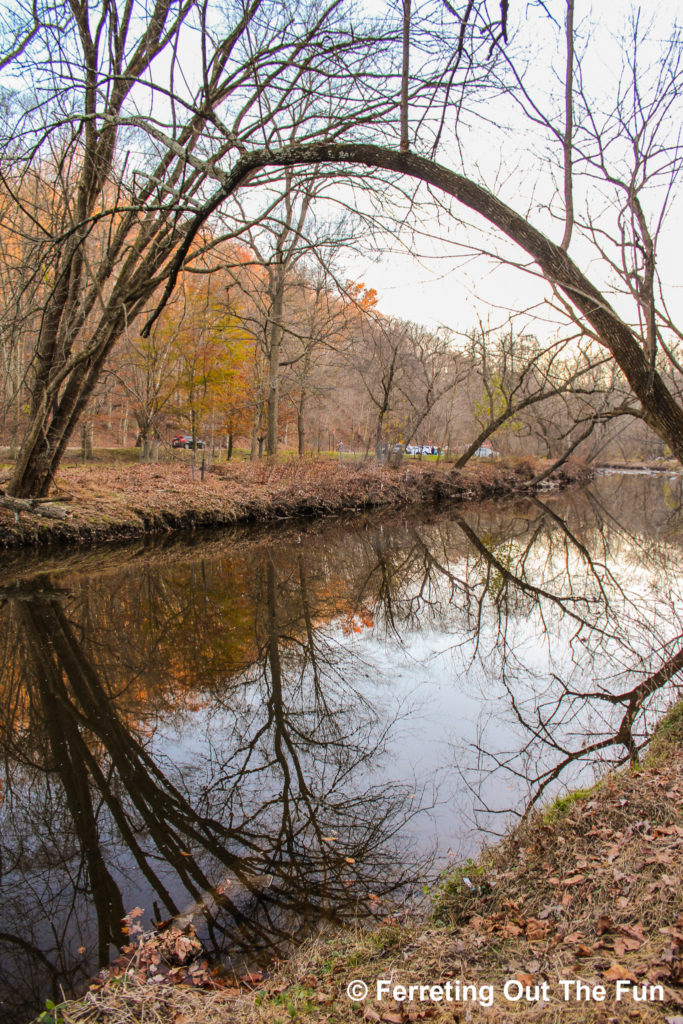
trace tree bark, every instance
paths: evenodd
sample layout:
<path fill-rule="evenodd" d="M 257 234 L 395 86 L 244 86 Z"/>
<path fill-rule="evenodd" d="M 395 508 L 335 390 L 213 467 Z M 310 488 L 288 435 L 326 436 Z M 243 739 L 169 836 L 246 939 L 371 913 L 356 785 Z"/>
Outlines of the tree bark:
<path fill-rule="evenodd" d="M 269 374 L 267 404 L 267 432 L 266 449 L 268 456 L 276 456 L 278 446 L 280 350 L 283 335 L 282 320 L 284 305 L 284 274 L 278 269 L 275 274 L 275 278 L 270 313 L 268 354 L 269 358 Z"/>

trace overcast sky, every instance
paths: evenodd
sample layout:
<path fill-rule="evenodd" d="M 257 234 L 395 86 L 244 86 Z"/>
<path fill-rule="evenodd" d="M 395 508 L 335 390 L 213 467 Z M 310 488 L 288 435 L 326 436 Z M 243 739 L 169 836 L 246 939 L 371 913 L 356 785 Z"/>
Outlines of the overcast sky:
<path fill-rule="evenodd" d="M 437 228 L 427 220 L 423 225 L 425 234 L 438 234 L 445 240 L 440 244 L 424 238 L 413 244 L 406 235 L 406 243 L 419 252 L 419 259 L 406 252 L 374 253 L 376 260 L 356 261 L 357 274 L 379 291 L 382 311 L 431 325 L 443 324 L 462 331 L 476 323 L 477 314 L 504 321 L 509 310 L 532 308 L 547 292 L 545 285 L 530 274 L 487 260 L 468 258 L 467 252 L 459 251 L 458 241 L 473 242 L 475 237 L 444 217 Z M 550 165 L 542 160 L 543 138 L 530 122 L 509 103 L 499 100 L 489 117 L 513 128 L 512 134 L 474 128 L 467 135 L 463 168 L 455 148 L 438 158 L 493 188 L 496 182 L 503 180 L 502 197 L 520 212 L 529 211 L 533 223 L 559 242 L 563 224 L 550 222 L 542 207 L 548 196 Z M 616 0 L 596 18 L 590 4 L 576 0 L 575 17 L 584 80 L 605 112 L 616 92 L 623 54 L 618 35 L 637 6 L 625 0 Z M 510 48 L 519 52 L 530 46 L 536 51 L 523 80 L 534 96 L 542 99 L 553 79 L 549 69 L 556 51 L 555 64 L 561 68 L 563 58 L 562 39 L 548 23 L 545 30 L 537 16 L 530 37 L 529 23 L 518 22 Z M 671 307 L 683 313 L 683 290 L 679 282 L 680 215 L 672 207 L 660 246 L 660 271 L 667 285 Z M 653 42 L 642 61 L 657 69 L 659 40 L 666 41 L 681 13 L 680 2 L 666 1 L 641 7 L 640 22 L 653 21 Z M 601 287 L 608 286 L 608 278 L 592 250 L 575 234 L 570 251 L 583 270 Z M 577 209 L 584 210 L 590 194 L 577 182 Z M 560 17 L 565 5 L 559 1 L 548 7 Z M 534 329 L 544 332 L 543 312 Z"/>

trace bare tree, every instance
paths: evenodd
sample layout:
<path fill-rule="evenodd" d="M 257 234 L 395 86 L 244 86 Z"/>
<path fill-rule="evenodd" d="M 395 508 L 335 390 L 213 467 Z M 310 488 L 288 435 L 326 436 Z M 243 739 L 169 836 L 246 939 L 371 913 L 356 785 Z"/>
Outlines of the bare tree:
<path fill-rule="evenodd" d="M 324 195 L 330 174 L 313 173 L 295 181 L 291 170 L 287 168 L 283 182 L 276 182 L 276 192 L 270 208 L 257 224 L 246 228 L 243 235 L 245 244 L 236 260 L 224 265 L 232 283 L 228 286 L 243 299 L 240 320 L 259 345 L 266 368 L 266 452 L 273 457 L 278 449 L 280 389 L 282 371 L 301 362 L 308 377 L 312 352 L 322 339 L 321 301 L 333 279 L 325 279 L 342 244 L 351 242 L 352 237 L 347 220 L 338 219 L 334 222 L 314 217 L 314 202 Z M 308 276 L 313 283 L 314 309 L 302 309 L 301 287 Z M 254 411 L 254 424 L 261 419 L 262 411 L 258 404 Z M 243 209 L 244 222 L 250 221 Z"/>
<path fill-rule="evenodd" d="M 469 397 L 473 407 L 473 417 L 480 427 L 457 461 L 457 466 L 464 466 L 489 438 L 503 429 L 520 431 L 525 429 L 525 417 L 535 412 L 550 456 L 549 433 L 557 423 L 548 409 L 551 402 L 556 417 L 559 400 L 565 413 L 569 413 L 568 398 L 604 396 L 604 379 L 597 377 L 597 371 L 609 362 L 607 357 L 580 338 L 555 339 L 543 345 L 534 335 L 517 332 L 512 320 L 501 330 L 492 330 L 480 320 L 478 328 L 470 333 L 468 347 L 470 362 Z M 566 436 L 577 422 L 565 414 L 563 427 L 555 434 Z M 592 408 L 586 416 L 583 408 L 577 415 L 579 420 L 593 419 L 594 424 L 600 418 Z M 615 402 L 610 401 L 610 414 L 615 415 Z M 604 419 L 608 411 L 603 408 L 600 415 Z"/>
<path fill-rule="evenodd" d="M 256 204 L 278 169 L 334 164 L 343 187 L 377 184 L 373 208 L 382 224 L 389 184 L 410 205 L 431 196 L 473 215 L 469 229 L 494 228 L 490 238 L 475 237 L 471 248 L 508 262 L 529 261 L 522 268 L 545 280 L 547 304 L 606 350 L 622 370 L 643 420 L 683 459 L 683 409 L 671 342 L 678 336 L 657 254 L 666 215 L 672 207 L 683 165 L 679 128 L 683 67 L 678 30 L 671 28 L 663 55 L 635 17 L 629 38 L 622 40 L 623 73 L 612 89 L 612 107 L 592 85 L 588 55 L 577 53 L 572 6 L 562 2 L 563 17 L 554 22 L 548 5 L 533 5 L 511 41 L 507 4 L 490 11 L 485 0 L 394 11 L 383 25 L 348 21 L 343 8 L 253 0 L 234 9 L 226 26 L 193 0 L 160 0 L 138 19 L 104 8 L 97 33 L 75 0 L 66 7 L 59 29 L 41 14 L 27 35 L 8 47 L 8 67 L 17 75 L 32 71 L 33 96 L 24 95 L 9 123 L 13 170 L 4 174 L 4 190 L 31 219 L 31 258 L 47 290 L 31 365 L 31 415 L 9 490 L 15 496 L 46 493 L 69 437 L 89 400 L 109 352 L 165 281 L 164 300 L 171 294 L 179 272 L 209 241 L 218 208 L 239 191 Z M 512 208 L 499 181 L 490 189 L 464 167 L 469 127 L 483 127 L 495 138 L 492 101 L 507 145 L 515 148 L 513 108 L 533 127 L 538 144 L 518 151 L 522 175 L 539 173 L 545 191 L 539 211 Z M 534 74 L 522 73 L 532 32 L 561 36 L 560 89 L 548 90 L 554 66 L 532 65 Z M 22 194 L 26 176 L 38 170 L 54 187 L 39 217 Z M 193 28 L 202 40 L 194 79 L 182 78 L 180 54 Z M 555 217 L 562 223 L 562 242 L 551 240 Z M 223 233 L 245 229 L 240 216 Z M 559 189 L 548 171 L 560 173 L 565 185 Z M 264 214 L 248 205 L 255 223 Z"/>
<path fill-rule="evenodd" d="M 227 174 L 205 213 L 262 167 L 328 163 L 363 166 L 406 176 L 452 198 L 487 223 L 530 258 L 535 272 L 549 284 L 548 298 L 562 314 L 605 349 L 622 370 L 645 422 L 664 439 L 679 460 L 683 459 L 683 407 L 666 365 L 656 359 L 657 339 L 663 331 L 677 331 L 664 298 L 662 281 L 657 278 L 655 248 L 683 168 L 683 149 L 676 126 L 682 98 L 683 66 L 679 36 L 674 28 L 662 61 L 650 54 L 642 67 L 643 34 L 636 19 L 631 39 L 623 44 L 624 74 L 615 87 L 615 107 L 599 117 L 597 101 L 589 101 L 583 83 L 575 92 L 581 99 L 581 117 L 557 130 L 552 114 L 541 109 L 545 97 L 533 97 L 510 57 L 506 87 L 525 115 L 558 144 L 563 167 L 572 151 L 571 180 L 575 194 L 578 175 L 591 200 L 586 214 L 573 213 L 574 237 L 580 233 L 597 248 L 599 284 L 595 284 L 568 253 L 569 236 L 558 245 L 529 216 L 516 210 L 476 180 L 420 154 L 353 138 L 244 153 Z M 623 196 L 617 207 L 616 231 L 602 218 L 606 196 Z M 627 316 L 619 312 L 620 293 L 613 290 L 609 280 L 613 271 L 623 283 L 622 292 L 632 300 Z M 568 108 L 572 90 L 570 82 L 562 92 L 562 103 Z M 654 211 L 647 214 L 643 197 L 648 196 Z M 472 246 L 490 255 L 488 244 Z M 576 66 L 570 55 L 567 64 L 574 75 Z M 442 96 L 435 79 L 433 97 Z M 563 202 L 569 200 L 569 174 Z M 204 212 L 197 213 L 197 226 L 203 222 Z M 465 25 L 466 13 L 463 6 L 460 25 Z M 514 257 L 504 253 L 500 258 L 511 261 Z M 659 344 L 666 355 L 666 340 Z M 565 36 L 572 30 L 568 19 Z"/>
<path fill-rule="evenodd" d="M 388 105 L 380 94 L 370 106 L 351 90 L 359 61 L 389 37 L 381 30 L 360 33 L 337 12 L 336 4 L 318 9 L 260 0 L 240 3 L 231 9 L 227 22 L 195 0 L 158 0 L 143 12 L 104 5 L 97 20 L 75 0 L 65 7 L 60 26 L 39 17 L 37 33 L 7 55 L 14 77 L 29 76 L 34 94 L 22 97 L 6 127 L 13 140 L 11 166 L 6 162 L 2 186 L 17 210 L 26 212 L 29 223 L 29 264 L 46 293 L 31 362 L 29 422 L 8 491 L 15 496 L 46 495 L 67 443 L 93 391 L 109 353 L 169 273 L 168 260 L 185 238 L 199 251 L 194 213 L 206 210 L 207 181 L 221 175 L 220 164 L 254 145 L 270 145 L 275 123 L 286 137 L 295 95 L 314 96 L 299 138 L 318 137 L 335 92 L 343 95 L 331 108 L 366 117 Z M 35 172 L 50 184 L 49 202 L 40 210 L 30 200 L 24 183 Z M 192 45 L 193 31 L 201 39 L 194 76 L 183 74 L 185 46 Z M 15 221 L 4 226 L 20 239 L 24 227 Z M 226 228 L 224 236 L 240 232 L 242 221 Z"/>

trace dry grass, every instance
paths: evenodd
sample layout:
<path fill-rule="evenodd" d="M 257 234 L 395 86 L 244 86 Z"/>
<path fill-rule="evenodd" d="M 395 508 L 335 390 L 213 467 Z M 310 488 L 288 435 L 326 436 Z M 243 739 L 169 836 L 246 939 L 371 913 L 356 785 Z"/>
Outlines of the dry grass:
<path fill-rule="evenodd" d="M 133 978 L 127 978 L 118 986 L 109 988 L 96 996 L 86 997 L 82 1002 L 69 1004 L 60 1008 L 57 1015 L 65 1024 L 91 1024 L 95 1021 L 115 1021 L 119 1024 L 139 1024 L 143 1021 L 153 1024 L 188 1024 L 200 1021 L 204 1024 L 218 1024 L 226 1019 L 226 1010 L 229 1004 L 234 1009 L 234 999 L 221 992 L 210 993 L 180 986 L 152 989 L 150 985 L 138 982 Z M 245 1003 L 252 1000 L 245 998 Z"/>
<path fill-rule="evenodd" d="M 54 1019 L 60 1020 L 65 1024 L 93 1024 L 98 1021 L 110 1021 L 119 1024 L 186 1024 L 220 1024 L 232 1018 L 236 1011 L 247 1015 L 253 1002 L 253 996 L 243 995 L 236 1000 L 234 996 L 221 991 L 209 992 L 182 986 L 152 988 L 149 983 L 140 983 L 133 977 L 127 977 L 117 986 L 87 997 L 83 1001 L 64 1005 L 55 1013 L 47 1015 L 47 1020 Z"/>
<path fill-rule="evenodd" d="M 396 468 L 369 464 L 339 464 L 325 460 L 295 460 L 221 464 L 201 478 L 198 467 L 193 474 L 187 464 L 142 464 L 126 466 L 119 463 L 64 466 L 56 484 L 72 512 L 67 520 L 49 520 L 22 513 L 18 524 L 12 511 L 0 508 L 0 547 L 39 546 L 49 543 L 125 539 L 175 530 L 247 522 L 277 521 L 300 516 L 319 516 L 370 508 L 395 507 L 442 500 L 468 500 L 523 491 L 526 483 L 543 469 L 544 461 L 526 459 L 473 464 L 460 471 L 451 466 L 405 462 Z M 581 463 L 564 465 L 555 479 L 558 485 L 586 480 L 592 475 Z"/>
<path fill-rule="evenodd" d="M 666 718 L 653 747 L 653 757 L 642 771 L 615 774 L 573 800 L 562 801 L 520 826 L 509 838 L 466 869 L 474 891 L 463 881 L 464 869 L 445 879 L 429 921 L 386 919 L 374 930 L 349 930 L 311 942 L 263 981 L 256 978 L 229 981 L 213 976 L 209 982 L 217 991 L 139 981 L 138 961 L 88 994 L 83 1002 L 67 1004 L 43 1020 L 63 1019 L 64 1024 L 247 1024 L 350 1024 L 363 1021 L 406 1024 L 427 1018 L 436 1022 L 559 1024 L 681 1021 L 683 1014 L 683 756 L 680 726 L 681 704 Z M 493 985 L 494 1001 L 490 1007 L 471 999 L 446 1003 L 373 998 L 377 978 L 390 979 L 392 985 Z M 636 1002 L 629 993 L 616 1000 L 617 979 L 662 986 L 663 1000 Z M 503 996 L 506 981 L 525 986 L 546 986 L 547 1000 L 511 1002 Z M 605 1000 L 578 1001 L 570 984 L 566 1000 L 560 980 L 604 987 Z M 348 982 L 361 978 L 372 990 L 366 1002 L 354 1003 L 345 995 Z"/>

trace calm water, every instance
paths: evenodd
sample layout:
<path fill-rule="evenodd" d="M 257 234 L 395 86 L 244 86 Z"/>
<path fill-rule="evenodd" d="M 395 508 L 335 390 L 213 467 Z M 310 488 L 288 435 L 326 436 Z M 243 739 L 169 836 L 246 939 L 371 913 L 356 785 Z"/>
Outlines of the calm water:
<path fill-rule="evenodd" d="M 212 954 L 230 964 L 263 964 L 311 931 L 408 900 L 450 859 L 469 855 L 531 803 L 634 753 L 653 717 L 671 700 L 681 645 L 682 478 L 611 477 L 600 478 L 590 487 L 547 498 L 350 520 L 58 556 L 5 556 L 0 562 L 0 828 L 0 1003 L 3 1019 L 25 1022 L 47 998 L 78 989 L 124 941 L 120 920 L 133 906 L 143 907 L 145 927 L 204 904 L 194 922 Z"/>

